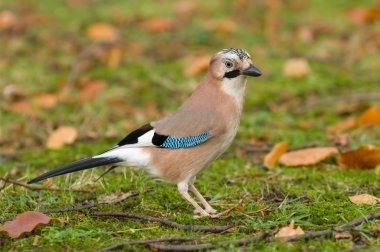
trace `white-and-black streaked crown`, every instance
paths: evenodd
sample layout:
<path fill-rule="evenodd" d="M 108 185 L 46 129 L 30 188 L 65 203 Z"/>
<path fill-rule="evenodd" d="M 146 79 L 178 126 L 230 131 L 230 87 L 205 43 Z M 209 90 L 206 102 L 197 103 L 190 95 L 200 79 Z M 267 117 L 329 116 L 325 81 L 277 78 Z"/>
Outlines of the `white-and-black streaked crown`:
<path fill-rule="evenodd" d="M 250 59 L 251 57 L 248 52 L 242 49 L 234 48 L 226 48 L 228 49 L 224 49 L 219 53 L 229 53 L 237 55 L 241 60 L 246 59 Z"/>

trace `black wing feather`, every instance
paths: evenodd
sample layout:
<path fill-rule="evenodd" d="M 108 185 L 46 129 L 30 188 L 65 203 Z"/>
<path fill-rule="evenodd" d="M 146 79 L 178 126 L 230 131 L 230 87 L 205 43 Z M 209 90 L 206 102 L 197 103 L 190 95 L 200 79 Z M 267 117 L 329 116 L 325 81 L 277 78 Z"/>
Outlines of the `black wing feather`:
<path fill-rule="evenodd" d="M 134 131 L 129 134 L 123 139 L 119 142 L 117 146 L 121 146 L 130 144 L 134 144 L 138 143 L 138 138 L 143 135 L 149 131 L 153 129 L 153 128 L 150 124 L 146 124 Z"/>
<path fill-rule="evenodd" d="M 119 142 L 115 148 L 125 145 L 133 144 L 137 144 L 138 142 L 138 138 L 150 131 L 154 129 L 150 124 L 145 124 L 147 125 L 144 125 L 138 129 L 134 131 L 129 134 L 123 139 Z M 168 136 L 164 135 L 159 135 L 161 134 L 154 133 L 154 135 L 152 139 L 152 144 L 158 147 L 165 141 Z"/>

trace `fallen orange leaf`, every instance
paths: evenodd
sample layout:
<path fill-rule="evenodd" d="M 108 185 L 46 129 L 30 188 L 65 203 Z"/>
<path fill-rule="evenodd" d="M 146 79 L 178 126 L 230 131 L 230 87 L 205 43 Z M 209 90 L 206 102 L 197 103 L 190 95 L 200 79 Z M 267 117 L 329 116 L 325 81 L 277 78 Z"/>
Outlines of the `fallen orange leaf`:
<path fill-rule="evenodd" d="M 102 91 L 105 87 L 105 82 L 100 80 L 94 80 L 90 82 L 89 82 L 79 93 L 78 97 L 80 101 L 92 100 L 96 98 L 97 94 Z"/>
<path fill-rule="evenodd" d="M 47 148 L 52 149 L 58 149 L 62 147 L 66 144 L 72 144 L 76 140 L 78 133 L 76 129 L 72 127 L 66 126 L 61 126 L 51 134 L 48 139 L 46 144 Z"/>
<path fill-rule="evenodd" d="M 210 56 L 206 55 L 199 58 L 195 61 L 191 61 L 193 62 L 185 69 L 184 74 L 187 76 L 193 76 L 202 72 L 204 72 L 208 70 L 210 60 Z"/>
<path fill-rule="evenodd" d="M 33 230 L 39 226 L 46 225 L 52 222 L 60 222 L 59 220 L 50 218 L 50 217 L 42 213 L 33 211 L 27 211 L 16 216 L 15 220 L 11 221 L 7 221 L 0 229 L 0 232 L 6 232 L 12 238 L 17 238 L 24 233 L 28 232 L 32 232 Z"/>
<path fill-rule="evenodd" d="M 13 12 L 5 10 L 5 11 L 0 12 L 0 31 L 10 30 L 11 29 L 16 26 L 17 26 L 18 22 L 17 18 Z"/>
<path fill-rule="evenodd" d="M 292 236 L 297 235 L 302 235 L 304 234 L 304 230 L 303 232 L 302 228 L 298 227 L 295 229 L 294 228 L 295 222 L 293 219 L 290 224 L 286 227 L 282 227 L 279 231 L 275 236 L 276 237 L 283 238 Z"/>
<path fill-rule="evenodd" d="M 347 169 L 372 169 L 376 167 L 376 166 L 380 164 L 380 149 L 370 145 L 366 145 L 364 146 L 363 146 L 358 149 L 344 152 L 340 154 L 337 158 L 337 162 L 340 167 Z"/>
<path fill-rule="evenodd" d="M 271 168 L 275 167 L 281 155 L 282 155 L 287 152 L 288 147 L 288 143 L 286 142 L 279 142 L 281 143 L 277 143 L 272 149 L 264 158 L 264 165 L 269 168 Z"/>
<path fill-rule="evenodd" d="M 119 46 L 115 46 L 111 48 L 110 48 L 108 52 L 107 53 L 106 58 L 106 62 L 109 68 L 115 68 L 119 66 L 123 53 L 123 51 L 121 47 Z"/>
<path fill-rule="evenodd" d="M 311 71 L 308 63 L 305 59 L 301 58 L 296 58 L 292 59 L 289 59 L 285 64 L 283 69 L 283 73 L 285 76 L 296 77 L 298 78 L 306 76 L 311 73 L 309 72 Z"/>
<path fill-rule="evenodd" d="M 363 24 L 371 22 L 377 19 L 380 19 L 380 7 L 376 7 L 371 9 L 369 8 L 363 8 L 359 7 L 357 8 L 352 8 L 347 11 L 347 15 L 351 21 L 357 24 Z"/>
<path fill-rule="evenodd" d="M 44 187 L 48 188 L 52 186 L 53 184 L 53 180 L 54 179 L 50 178 L 46 180 L 43 184 Z"/>
<path fill-rule="evenodd" d="M 12 112 L 23 114 L 31 115 L 35 114 L 33 110 L 32 109 L 30 102 L 27 100 L 23 99 L 23 100 L 12 102 L 8 104 L 5 106 L 5 110 Z"/>
<path fill-rule="evenodd" d="M 142 23 L 142 27 L 148 31 L 151 32 L 163 32 L 172 30 L 175 26 L 175 22 L 171 19 L 163 18 L 151 18 L 153 19 L 146 20 L 146 21 Z"/>
<path fill-rule="evenodd" d="M 341 133 L 349 129 L 355 128 L 357 125 L 357 119 L 354 117 L 350 117 L 345 120 L 340 122 L 338 122 L 332 125 L 327 128 L 327 132 L 331 134 L 336 134 Z"/>
<path fill-rule="evenodd" d="M 363 124 L 367 124 L 380 125 L 380 107 L 371 107 L 362 113 L 357 120 L 358 123 Z"/>
<path fill-rule="evenodd" d="M 116 28 L 109 24 L 105 23 L 98 22 L 91 25 L 87 28 L 86 33 L 87 36 L 94 41 L 112 42 L 119 39 L 119 32 Z"/>
<path fill-rule="evenodd" d="M 288 166 L 303 166 L 312 165 L 318 163 L 323 160 L 333 155 L 338 154 L 338 152 L 337 148 L 333 147 L 316 147 L 314 148 L 308 148 L 285 153 L 285 154 L 281 156 L 279 160 L 281 164 Z"/>
<path fill-rule="evenodd" d="M 44 93 L 34 96 L 32 99 L 32 105 L 36 107 L 45 108 L 51 108 L 55 106 L 58 101 L 59 97 L 58 94 L 48 93 Z"/>
<path fill-rule="evenodd" d="M 378 203 L 380 203 L 380 198 L 378 198 L 372 195 L 368 194 L 359 194 L 361 195 L 350 196 L 349 199 L 352 203 L 357 204 L 363 204 L 374 205 Z"/>

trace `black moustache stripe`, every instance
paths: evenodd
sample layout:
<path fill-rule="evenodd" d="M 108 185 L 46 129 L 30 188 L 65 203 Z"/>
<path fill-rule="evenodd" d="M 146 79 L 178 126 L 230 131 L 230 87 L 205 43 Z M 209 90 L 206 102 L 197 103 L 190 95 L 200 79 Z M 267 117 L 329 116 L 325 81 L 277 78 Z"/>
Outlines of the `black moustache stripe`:
<path fill-rule="evenodd" d="M 223 77 L 226 78 L 230 79 L 233 78 L 234 78 L 240 75 L 240 71 L 238 70 L 232 70 L 234 71 L 226 72 Z"/>

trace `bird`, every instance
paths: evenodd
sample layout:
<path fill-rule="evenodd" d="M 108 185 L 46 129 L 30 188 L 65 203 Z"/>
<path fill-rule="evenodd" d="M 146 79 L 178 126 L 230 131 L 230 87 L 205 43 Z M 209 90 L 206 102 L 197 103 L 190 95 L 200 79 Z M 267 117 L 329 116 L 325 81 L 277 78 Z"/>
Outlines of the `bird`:
<path fill-rule="evenodd" d="M 261 71 L 253 64 L 250 54 L 242 49 L 228 48 L 220 51 L 211 57 L 207 72 L 189 98 L 174 112 L 162 118 L 144 125 L 130 133 L 116 145 L 103 153 L 90 157 L 82 159 L 47 172 L 29 181 L 28 184 L 35 183 L 48 178 L 105 165 L 112 165 L 111 169 L 118 166 L 137 167 L 145 170 L 152 175 L 168 181 L 177 186 L 179 192 L 194 208 L 194 212 L 202 216 L 211 216 L 217 212 L 207 201 L 197 189 L 194 184 L 197 174 L 222 154 L 231 144 L 237 132 L 242 112 L 244 96 L 248 77 L 258 77 L 262 75 Z M 203 206 L 199 205 L 189 193 L 190 190 Z"/>

